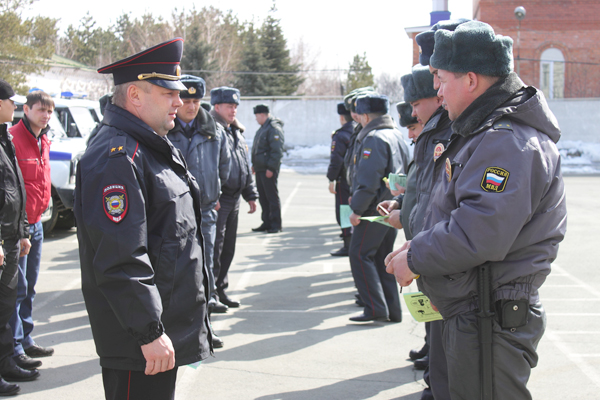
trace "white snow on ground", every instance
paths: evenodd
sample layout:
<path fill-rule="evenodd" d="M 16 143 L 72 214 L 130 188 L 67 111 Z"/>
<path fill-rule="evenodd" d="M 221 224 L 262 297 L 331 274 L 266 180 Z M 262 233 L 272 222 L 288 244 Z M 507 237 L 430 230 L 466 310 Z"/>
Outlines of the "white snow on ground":
<path fill-rule="evenodd" d="M 557 145 L 561 154 L 562 160 L 562 170 L 564 174 L 574 175 L 575 174 L 600 174 L 600 143 L 593 143 L 577 141 L 560 141 Z M 301 173 L 312 174 L 325 174 L 329 163 L 330 147 L 325 145 L 318 145 L 310 147 L 296 147 L 287 151 L 284 155 L 282 169 L 286 169 Z"/>

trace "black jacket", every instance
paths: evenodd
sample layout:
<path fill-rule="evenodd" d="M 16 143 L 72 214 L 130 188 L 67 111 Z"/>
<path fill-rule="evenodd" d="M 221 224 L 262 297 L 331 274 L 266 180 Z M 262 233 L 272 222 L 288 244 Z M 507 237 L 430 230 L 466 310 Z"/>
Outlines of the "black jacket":
<path fill-rule="evenodd" d="M 283 154 L 284 141 L 283 122 L 276 118 L 270 116 L 258 130 L 255 135 L 253 142 L 252 155 L 252 166 L 256 172 L 265 172 L 267 169 L 275 172 L 279 171 Z"/>
<path fill-rule="evenodd" d="M 111 104 L 106 107 L 102 128 L 78 164 L 74 211 L 77 221 L 82 280 L 82 289 L 101 366 L 116 369 L 144 371 L 145 361 L 140 346 L 151 342 L 165 332 L 173 343 L 177 367 L 207 358 L 211 351 L 211 332 L 206 308 L 208 275 L 203 260 L 203 243 L 200 231 L 201 218 L 198 187 L 179 153 L 167 139 L 154 133 L 148 125 L 120 107 Z"/>
<path fill-rule="evenodd" d="M 12 142 L 12 136 L 8 133 L 6 124 L 0 124 L 0 242 L 6 239 L 18 240 L 29 236 L 29 228 L 27 223 L 26 208 L 26 195 L 23 177 L 16 159 L 14 146 Z"/>
<path fill-rule="evenodd" d="M 344 162 L 344 158 L 346 154 L 354 128 L 355 123 L 351 121 L 346 123 L 332 134 L 332 139 L 330 159 L 327 174 L 327 178 L 331 181 L 341 180 L 346 181 Z"/>
<path fill-rule="evenodd" d="M 223 194 L 234 197 L 238 196 L 241 194 L 246 201 L 257 200 L 258 194 L 253 179 L 248 156 L 248 148 L 241 129 L 233 124 L 228 127 L 226 122 L 212 109 L 211 114 L 216 122 L 226 131 L 225 135 L 228 144 L 230 157 L 230 170 L 228 179 L 222 183 L 221 190 Z"/>

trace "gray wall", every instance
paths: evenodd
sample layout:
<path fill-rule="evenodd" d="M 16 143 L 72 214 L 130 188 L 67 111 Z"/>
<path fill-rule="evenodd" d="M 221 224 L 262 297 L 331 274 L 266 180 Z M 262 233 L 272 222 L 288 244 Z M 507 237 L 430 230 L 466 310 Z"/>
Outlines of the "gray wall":
<path fill-rule="evenodd" d="M 339 117 L 337 113 L 337 105 L 342 99 L 258 99 L 250 99 L 242 98 L 238 110 L 237 117 L 240 122 L 246 126 L 245 137 L 250 146 L 259 126 L 255 119 L 253 112 L 253 107 L 258 104 L 267 104 L 273 116 L 280 119 L 284 122 L 285 142 L 286 147 L 325 145 L 329 146 L 331 142 L 331 133 L 340 127 Z M 397 113 L 395 106 L 390 110 L 394 119 L 398 122 Z M 405 130 L 402 128 L 404 139 L 408 138 Z"/>
<path fill-rule="evenodd" d="M 263 103 L 269 106 L 273 115 L 284 122 L 285 140 L 286 147 L 325 145 L 329 145 L 331 141 L 331 133 L 340 126 L 337 110 L 337 103 L 343 99 L 243 99 L 238 109 L 238 119 L 247 127 L 245 136 L 250 146 L 255 133 L 259 127 L 256 121 L 252 110 L 255 105 Z M 548 101 L 550 107 L 556 116 L 563 133 L 562 140 L 569 140 L 600 143 L 600 99 L 565 99 Z M 390 111 L 395 121 L 399 121 L 395 105 L 391 105 Z M 404 128 L 400 128 L 404 135 L 404 139 L 408 141 L 407 133 Z"/>

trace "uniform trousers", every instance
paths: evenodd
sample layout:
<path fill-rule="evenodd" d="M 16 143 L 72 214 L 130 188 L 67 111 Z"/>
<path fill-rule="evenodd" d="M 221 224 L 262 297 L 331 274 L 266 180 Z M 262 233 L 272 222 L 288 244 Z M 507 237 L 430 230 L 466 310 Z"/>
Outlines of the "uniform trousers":
<path fill-rule="evenodd" d="M 204 257 L 208 272 L 209 278 L 210 297 L 213 298 L 216 294 L 216 281 L 214 273 L 214 248 L 216 237 L 216 225 L 218 212 L 214 208 L 215 204 L 212 203 L 206 206 L 202 205 L 202 215 L 201 230 L 204 241 Z"/>
<path fill-rule="evenodd" d="M 393 274 L 388 274 L 384 263 L 385 257 L 393 251 L 393 245 L 397 234 L 396 230 L 379 223 L 361 220 L 360 224 L 354 227 L 350 243 L 349 255 L 354 281 L 364 305 L 364 312 L 365 316 L 382 317 L 388 317 L 393 320 L 399 321 L 402 317 L 397 284 Z"/>
<path fill-rule="evenodd" d="M 228 288 L 228 272 L 232 262 L 235 253 L 240 203 L 240 195 L 233 196 L 222 194 L 220 198 L 220 208 L 218 212 L 216 227 L 216 237 L 214 249 L 214 273 L 216 282 L 217 292 L 222 292 Z"/>
<path fill-rule="evenodd" d="M 271 178 L 266 178 L 266 171 L 256 171 L 256 183 L 259 196 L 259 200 L 261 207 L 261 216 L 264 226 L 271 229 L 282 229 L 281 210 L 281 205 L 278 190 L 277 183 L 279 171 L 274 171 Z"/>
<path fill-rule="evenodd" d="M 445 321 L 440 320 L 429 322 L 429 328 L 428 337 L 430 346 L 429 353 L 429 380 L 428 384 L 435 400 L 451 400 L 448 379 L 448 366 L 443 345 L 443 334 Z"/>
<path fill-rule="evenodd" d="M 494 319 L 493 324 L 492 354 L 493 360 L 493 400 L 530 400 L 532 397 L 526 386 L 531 373 L 531 369 L 537 365 L 538 357 L 536 350 L 539 342 L 545 330 L 546 322 L 546 316 L 542 304 L 529 305 L 528 323 L 524 326 L 517 328 L 512 333 L 510 329 L 503 329 Z M 468 400 L 480 398 L 480 350 L 476 310 L 454 316 L 444 321 L 443 342 L 447 364 L 451 400 Z M 432 376 L 432 383 L 435 387 L 435 382 Z"/>
<path fill-rule="evenodd" d="M 9 323 L 10 319 L 13 314 L 17 296 L 18 272 L 18 265 L 20 249 L 20 239 L 4 239 L 3 249 L 5 258 L 0 277 L 0 373 L 4 370 L 10 369 L 15 365 L 13 359 L 14 351 L 13 332 Z"/>
<path fill-rule="evenodd" d="M 335 188 L 336 193 L 335 196 L 335 202 L 336 218 L 338 225 L 341 225 L 340 216 L 340 205 L 348 205 L 349 193 L 349 185 L 345 179 L 341 178 L 336 181 Z M 350 237 L 352 232 L 350 227 L 341 229 L 342 231 L 341 237 Z"/>
<path fill-rule="evenodd" d="M 19 258 L 17 298 L 13 314 L 10 321 L 14 337 L 14 351 L 15 355 L 25 354 L 24 349 L 36 344 L 31 336 L 34 326 L 32 315 L 33 303 L 36 294 L 35 289 L 39 274 L 41 262 L 42 248 L 44 237 L 43 226 L 41 221 L 30 225 L 31 247 L 28 255 Z"/>
<path fill-rule="evenodd" d="M 102 367 L 102 374 L 106 400 L 174 400 L 175 396 L 175 387 L 178 368 L 153 375 L 147 375 L 142 371 L 119 370 Z"/>

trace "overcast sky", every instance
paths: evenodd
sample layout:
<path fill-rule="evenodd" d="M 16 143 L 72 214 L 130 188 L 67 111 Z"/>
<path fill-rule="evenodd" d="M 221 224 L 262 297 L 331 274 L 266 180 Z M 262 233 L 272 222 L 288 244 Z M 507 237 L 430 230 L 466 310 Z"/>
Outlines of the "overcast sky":
<path fill-rule="evenodd" d="M 290 48 L 301 39 L 314 57 L 318 55 L 318 67 L 322 69 L 347 68 L 355 55 L 365 53 L 375 75 L 386 72 L 397 77 L 409 72 L 412 64 L 412 44 L 403 28 L 429 25 L 432 0 L 343 1 L 337 0 L 278 0 L 277 5 L 277 14 Z M 37 0 L 24 16 L 42 15 L 60 19 L 59 28 L 62 32 L 71 24 L 78 28 L 80 19 L 89 11 L 99 25 L 105 28 L 114 23 L 123 12 L 138 17 L 149 11 L 156 17 L 162 15 L 164 19 L 169 20 L 174 6 L 181 10 L 184 6 L 189 9 L 194 4 L 197 10 L 210 5 L 225 10 L 231 9 L 241 21 L 262 21 L 273 4 L 273 0 L 238 0 L 171 2 L 160 0 L 103 0 L 99 1 Z M 451 18 L 472 18 L 472 0 L 448 0 Z"/>

